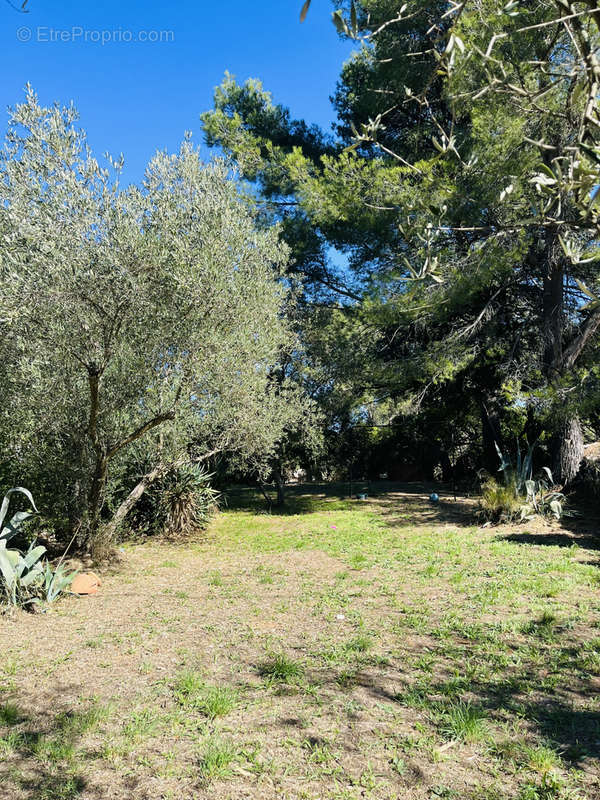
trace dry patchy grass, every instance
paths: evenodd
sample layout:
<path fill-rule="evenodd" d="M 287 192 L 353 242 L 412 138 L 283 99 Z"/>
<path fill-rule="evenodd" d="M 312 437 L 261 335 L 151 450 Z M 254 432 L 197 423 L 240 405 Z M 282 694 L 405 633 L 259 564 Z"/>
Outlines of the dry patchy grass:
<path fill-rule="evenodd" d="M 0 619 L 0 798 L 4 800 L 99 799 L 132 800 L 337 799 L 593 800 L 600 797 L 600 569 L 596 533 L 553 526 L 478 528 L 472 522 L 472 503 L 445 498 L 433 509 L 422 495 L 395 492 L 360 503 L 331 495 L 295 495 L 286 514 L 266 513 L 253 495 L 242 496 L 214 521 L 205 540 L 178 545 L 128 545 L 121 565 L 104 576 L 103 592 L 92 598 L 69 598 L 45 615 L 20 614 Z"/>

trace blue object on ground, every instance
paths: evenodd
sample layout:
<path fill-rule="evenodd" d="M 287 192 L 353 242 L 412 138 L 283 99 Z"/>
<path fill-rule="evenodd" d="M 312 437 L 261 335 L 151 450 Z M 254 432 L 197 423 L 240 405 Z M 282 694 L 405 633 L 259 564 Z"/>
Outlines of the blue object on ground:
<path fill-rule="evenodd" d="M 439 496 L 437 493 L 433 492 L 430 496 L 429 499 L 433 504 L 437 504 L 439 501 Z"/>

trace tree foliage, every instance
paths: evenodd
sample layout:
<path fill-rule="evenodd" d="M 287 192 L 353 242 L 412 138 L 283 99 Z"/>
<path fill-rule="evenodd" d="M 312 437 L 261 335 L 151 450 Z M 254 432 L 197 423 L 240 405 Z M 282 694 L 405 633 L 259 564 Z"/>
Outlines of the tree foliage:
<path fill-rule="evenodd" d="M 29 483 L 45 491 L 45 504 L 59 517 L 81 527 L 81 537 L 88 541 L 96 536 L 104 516 L 111 473 L 140 446 L 152 479 L 179 458 L 202 460 L 217 452 L 231 452 L 244 461 L 260 464 L 268 459 L 287 429 L 310 411 L 291 384 L 276 387 L 272 377 L 282 348 L 290 346 L 290 332 L 284 313 L 292 301 L 280 279 L 289 255 L 276 228 L 259 225 L 252 200 L 239 192 L 224 163 L 203 164 L 190 141 L 185 141 L 177 154 L 157 153 L 148 166 L 142 186 L 120 187 L 118 162 L 102 169 L 89 149 L 74 108 L 42 108 L 30 89 L 24 102 L 13 111 L 0 164 L 1 298 L 2 382 L 2 457 L 8 471 L 27 475 Z"/>
<path fill-rule="evenodd" d="M 295 204 L 293 214 L 328 247 L 344 254 L 347 265 L 330 285 L 329 304 L 338 305 L 349 331 L 369 330 L 369 357 L 357 368 L 353 383 L 357 411 L 372 397 L 397 422 L 409 411 L 438 421 L 435 431 L 454 418 L 470 429 L 477 420 L 483 460 L 491 469 L 496 460 L 494 444 L 505 435 L 537 431 L 553 457 L 554 473 L 565 483 L 573 478 L 582 455 L 581 416 L 589 412 L 589 398 L 596 383 L 595 334 L 600 324 L 596 263 L 598 158 L 597 70 L 598 15 L 592 3 L 546 0 L 530 3 L 446 2 L 436 3 L 365 0 L 346 4 L 333 15 L 339 35 L 357 40 L 357 50 L 343 67 L 334 103 L 338 115 L 337 140 L 324 142 L 317 158 L 313 142 L 267 136 L 259 120 L 278 107 L 256 82 L 239 88 L 229 77 L 218 92 L 215 110 L 203 116 L 209 138 L 229 152 L 249 180 L 257 180 L 267 206 L 273 213 L 275 197 Z M 270 176 L 268 192 L 260 176 Z"/>

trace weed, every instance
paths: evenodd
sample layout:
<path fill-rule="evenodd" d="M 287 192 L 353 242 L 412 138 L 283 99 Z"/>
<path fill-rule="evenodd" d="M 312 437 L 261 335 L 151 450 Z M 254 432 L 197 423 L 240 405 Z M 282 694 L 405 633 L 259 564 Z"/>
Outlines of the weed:
<path fill-rule="evenodd" d="M 309 759 L 314 763 L 322 765 L 331 762 L 334 758 L 333 754 L 327 741 L 311 738 L 310 738 L 302 742 L 303 747 L 309 751 Z"/>
<path fill-rule="evenodd" d="M 553 773 L 545 773 L 542 778 L 541 783 L 537 783 L 527 782 L 522 788 L 518 800 L 560 800 L 563 798 L 564 782 L 559 776 Z"/>
<path fill-rule="evenodd" d="M 536 747 L 528 746 L 523 747 L 523 756 L 526 763 L 531 769 L 539 773 L 544 774 L 561 766 L 561 759 L 554 750 L 546 746 L 538 746 Z"/>
<path fill-rule="evenodd" d="M 345 643 L 344 648 L 347 652 L 351 652 L 360 653 L 365 652 L 372 647 L 372 638 L 366 634 L 362 633 Z"/>
<path fill-rule="evenodd" d="M 18 723 L 21 716 L 19 708 L 16 704 L 8 702 L 9 703 L 0 704 L 0 725 L 12 726 Z"/>
<path fill-rule="evenodd" d="M 275 653 L 259 665 L 259 673 L 262 677 L 267 678 L 273 681 L 285 682 L 289 682 L 293 679 L 301 677 L 304 671 L 303 667 L 300 662 L 289 658 L 283 653 Z"/>
<path fill-rule="evenodd" d="M 208 783 L 216 779 L 228 777 L 231 773 L 230 765 L 236 757 L 236 752 L 231 742 L 226 740 L 214 739 L 207 744 L 200 755 L 198 766 L 200 775 L 204 783 Z"/>
<path fill-rule="evenodd" d="M 484 737 L 486 730 L 486 716 L 483 710 L 468 703 L 459 702 L 449 707 L 444 714 L 443 723 L 441 730 L 443 734 L 449 738 L 456 739 L 467 742 L 475 742 L 479 741 Z"/>
<path fill-rule="evenodd" d="M 174 689 L 176 699 L 183 707 L 195 709 L 212 719 L 226 715 L 233 709 L 237 701 L 237 693 L 229 687 L 222 687 L 210 685 L 206 685 L 201 675 L 196 672 L 190 671 L 182 673 L 176 682 Z"/>
<path fill-rule="evenodd" d="M 223 586 L 224 583 L 222 575 L 219 570 L 214 570 L 210 575 L 208 579 L 208 585 L 218 587 Z"/>
<path fill-rule="evenodd" d="M 407 772 L 407 766 L 405 760 L 400 757 L 396 755 L 390 759 L 390 765 L 393 771 L 402 776 Z"/>
<path fill-rule="evenodd" d="M 154 733 L 158 727 L 159 721 L 157 715 L 149 709 L 143 709 L 132 714 L 129 721 L 124 727 L 123 731 L 126 738 L 135 740 L 144 738 Z"/>
<path fill-rule="evenodd" d="M 21 748 L 23 744 L 23 736 L 17 731 L 10 731 L 7 736 L 0 738 L 0 757 L 6 757 L 10 755 Z"/>
<path fill-rule="evenodd" d="M 349 559 L 349 564 L 352 569 L 358 571 L 364 569 L 367 565 L 367 558 L 364 554 L 360 553 L 354 553 Z"/>

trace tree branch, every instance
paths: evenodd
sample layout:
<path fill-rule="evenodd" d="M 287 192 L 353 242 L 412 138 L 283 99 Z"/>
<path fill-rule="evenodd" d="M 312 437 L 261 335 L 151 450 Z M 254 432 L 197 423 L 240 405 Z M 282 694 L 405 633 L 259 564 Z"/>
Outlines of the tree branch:
<path fill-rule="evenodd" d="M 572 368 L 584 349 L 589 340 L 596 332 L 600 326 L 600 308 L 588 317 L 579 334 L 564 348 L 560 366 L 562 372 Z"/>
<path fill-rule="evenodd" d="M 166 421 L 175 419 L 175 408 L 154 417 L 144 423 L 123 440 L 110 448 L 107 453 L 107 457 L 111 458 L 124 447 L 141 437 L 150 430 Z"/>

